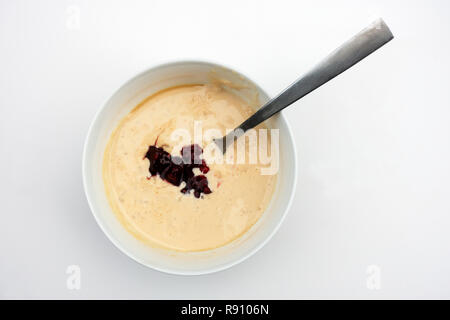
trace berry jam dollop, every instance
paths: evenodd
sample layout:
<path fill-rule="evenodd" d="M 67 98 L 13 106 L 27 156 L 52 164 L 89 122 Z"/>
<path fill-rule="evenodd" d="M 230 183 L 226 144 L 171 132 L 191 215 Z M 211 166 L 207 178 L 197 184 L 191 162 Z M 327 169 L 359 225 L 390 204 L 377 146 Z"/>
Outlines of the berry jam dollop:
<path fill-rule="evenodd" d="M 149 171 L 151 176 L 159 175 L 160 178 L 175 186 L 180 186 L 181 182 L 185 182 L 185 187 L 181 189 L 181 192 L 188 195 L 192 189 L 196 198 L 200 198 L 201 194 L 210 194 L 211 191 L 208 185 L 208 180 L 205 174 L 210 170 L 204 159 L 200 159 L 203 153 L 203 149 L 197 144 L 187 145 L 182 148 L 180 152 L 181 156 L 173 156 L 161 147 L 157 147 L 155 141 L 155 145 L 150 146 L 145 156 L 150 162 Z M 203 174 L 199 175 L 195 175 L 193 171 L 194 168 L 198 168 Z"/>

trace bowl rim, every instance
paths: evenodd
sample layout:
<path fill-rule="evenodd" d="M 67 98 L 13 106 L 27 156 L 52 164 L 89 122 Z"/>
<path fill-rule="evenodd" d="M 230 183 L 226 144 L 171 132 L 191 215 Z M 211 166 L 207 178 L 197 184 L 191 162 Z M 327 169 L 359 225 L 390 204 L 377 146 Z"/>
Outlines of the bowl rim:
<path fill-rule="evenodd" d="M 136 262 L 146 267 L 163 273 L 177 275 L 204 275 L 214 273 L 228 269 L 244 261 L 252 256 L 266 245 L 270 241 L 281 226 L 291 208 L 294 197 L 296 193 L 298 166 L 297 161 L 298 159 L 296 146 L 290 123 L 281 111 L 279 114 L 285 123 L 290 140 L 294 159 L 293 172 L 294 179 L 292 188 L 287 205 L 280 219 L 268 236 L 251 250 L 241 257 L 223 265 L 207 269 L 194 271 L 176 270 L 169 268 L 163 268 L 154 266 L 144 261 L 127 250 L 119 241 L 109 234 L 102 220 L 97 213 L 93 204 L 93 200 L 88 191 L 87 172 L 88 153 L 87 151 L 89 143 L 92 138 L 92 133 L 102 113 L 112 98 L 125 87 L 143 75 L 166 67 L 187 64 L 202 64 L 225 69 L 233 71 L 242 76 L 260 90 L 267 96 L 271 98 L 267 91 L 252 79 L 235 68 L 221 63 L 213 62 L 209 60 L 198 60 L 188 59 L 186 60 L 174 60 L 156 63 L 128 79 L 107 98 L 103 102 L 95 114 L 91 121 L 84 141 L 82 157 L 82 176 L 84 192 L 91 212 L 98 225 L 103 232 L 119 251 Z"/>

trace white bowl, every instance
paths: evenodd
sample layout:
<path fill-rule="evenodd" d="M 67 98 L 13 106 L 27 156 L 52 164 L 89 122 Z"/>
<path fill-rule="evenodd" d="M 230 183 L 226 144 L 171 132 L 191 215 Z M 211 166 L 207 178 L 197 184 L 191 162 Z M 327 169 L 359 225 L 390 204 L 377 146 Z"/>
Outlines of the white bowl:
<path fill-rule="evenodd" d="M 183 275 L 193 275 L 210 273 L 226 269 L 241 262 L 252 255 L 267 243 L 280 226 L 288 211 L 295 193 L 297 170 L 297 163 L 295 147 L 290 129 L 284 117 L 280 114 L 267 121 L 268 128 L 279 128 L 280 162 L 277 184 L 273 198 L 267 209 L 257 223 L 241 237 L 222 247 L 211 250 L 198 252 L 178 252 L 150 247 L 136 239 L 121 225 L 110 207 L 106 197 L 102 177 L 102 160 L 105 148 L 110 135 L 121 119 L 133 109 L 136 105 L 147 97 L 161 90 L 178 85 L 208 83 L 211 79 L 211 74 L 234 83 L 243 83 L 251 87 L 249 91 L 258 92 L 261 105 L 269 99 L 268 95 L 252 81 L 241 74 L 219 65 L 211 63 L 194 61 L 182 61 L 158 66 L 145 71 L 131 79 L 115 92 L 97 113 L 89 129 L 85 143 L 82 162 L 82 171 L 84 187 L 89 205 L 98 224 L 110 240 L 123 252 L 136 261 L 151 268 L 164 272 Z M 241 96 L 247 100 L 246 93 L 240 92 Z"/>

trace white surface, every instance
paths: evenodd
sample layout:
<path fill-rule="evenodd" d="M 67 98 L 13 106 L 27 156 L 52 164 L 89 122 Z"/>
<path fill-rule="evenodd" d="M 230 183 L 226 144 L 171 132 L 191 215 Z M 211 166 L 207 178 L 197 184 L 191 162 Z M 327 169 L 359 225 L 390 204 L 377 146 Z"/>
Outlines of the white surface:
<path fill-rule="evenodd" d="M 448 1 L 234 1 L 141 2 L 127 1 L 0 1 L 0 148 L 1 152 L 0 297 L 13 298 L 450 298 L 450 142 L 450 93 L 449 89 L 450 55 L 450 5 Z M 269 244 L 244 263 L 220 273 L 195 277 L 170 276 L 143 267 L 119 252 L 100 230 L 88 208 L 81 184 L 81 151 L 88 125 L 104 100 L 131 76 L 161 61 L 191 58 L 213 60 L 241 70 L 273 95 L 283 88 L 319 59 L 378 16 L 382 16 L 397 38 L 364 61 L 285 111 L 293 127 L 299 154 L 299 178 L 296 199 L 284 224 Z M 73 264 L 81 267 L 81 290 L 67 290 L 66 285 L 66 267 Z M 381 269 L 381 289 L 368 290 L 366 268 L 375 264 Z M 80 9 L 80 29 L 66 27 L 70 5 Z"/>

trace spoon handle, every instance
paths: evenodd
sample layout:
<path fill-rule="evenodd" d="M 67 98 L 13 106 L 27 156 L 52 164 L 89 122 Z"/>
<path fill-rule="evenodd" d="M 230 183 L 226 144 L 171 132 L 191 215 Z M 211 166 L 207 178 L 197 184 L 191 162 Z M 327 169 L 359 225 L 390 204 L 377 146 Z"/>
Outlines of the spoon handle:
<path fill-rule="evenodd" d="M 327 82 L 346 70 L 378 49 L 388 42 L 393 39 L 393 35 L 386 24 L 382 19 L 378 19 L 365 29 L 346 42 L 299 79 L 282 92 L 276 97 L 269 101 L 236 129 L 242 129 L 244 132 L 269 118 L 273 115 Z"/>

